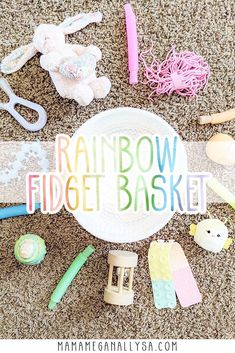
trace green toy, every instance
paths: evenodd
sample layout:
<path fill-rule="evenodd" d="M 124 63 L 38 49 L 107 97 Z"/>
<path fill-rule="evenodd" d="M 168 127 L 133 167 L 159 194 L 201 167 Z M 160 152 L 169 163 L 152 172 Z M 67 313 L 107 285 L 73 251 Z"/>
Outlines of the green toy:
<path fill-rule="evenodd" d="M 95 250 L 94 246 L 88 245 L 83 252 L 79 253 L 75 259 L 64 274 L 57 285 L 52 295 L 51 296 L 50 301 L 48 307 L 51 311 L 52 310 L 56 307 L 56 304 L 60 302 L 67 289 L 81 268 L 86 262 L 88 258 Z"/>
<path fill-rule="evenodd" d="M 21 263 L 27 265 L 36 265 L 42 262 L 43 261 L 46 254 L 46 247 L 45 242 L 40 236 L 33 234 L 25 234 L 27 235 L 23 235 L 16 241 L 14 249 L 14 254 L 16 259 Z"/>

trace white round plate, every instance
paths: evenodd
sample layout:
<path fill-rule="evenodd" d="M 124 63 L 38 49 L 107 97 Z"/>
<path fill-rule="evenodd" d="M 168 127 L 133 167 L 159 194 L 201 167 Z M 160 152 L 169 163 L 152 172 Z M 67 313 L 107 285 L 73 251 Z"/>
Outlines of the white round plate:
<path fill-rule="evenodd" d="M 109 203 L 110 195 L 108 190 L 107 192 L 106 204 L 104 204 L 101 211 L 97 212 L 78 212 L 74 215 L 78 222 L 89 232 L 96 237 L 110 242 L 121 243 L 127 243 L 142 240 L 154 234 L 166 225 L 174 214 L 169 210 L 162 212 L 140 210 L 136 212 L 132 211 L 118 212 L 113 210 L 111 200 Z M 183 144 L 175 130 L 164 120 L 159 116 L 147 111 L 133 108 L 126 107 L 107 110 L 96 115 L 83 124 L 74 134 L 73 139 L 80 135 L 87 137 L 98 135 L 108 136 L 121 134 L 130 136 L 134 139 L 143 135 L 174 136 L 178 136 L 178 150 L 180 146 L 180 158 L 176 158 L 176 164 L 174 172 L 181 174 L 185 173 L 187 166 L 187 162 L 186 153 Z"/>

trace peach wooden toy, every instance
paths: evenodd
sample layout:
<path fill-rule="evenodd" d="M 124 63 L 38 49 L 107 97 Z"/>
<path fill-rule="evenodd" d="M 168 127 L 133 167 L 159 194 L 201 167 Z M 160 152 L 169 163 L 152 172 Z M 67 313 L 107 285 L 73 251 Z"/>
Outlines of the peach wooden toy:
<path fill-rule="evenodd" d="M 235 108 L 228 110 L 227 111 L 215 114 L 213 114 L 206 116 L 200 116 L 199 119 L 199 123 L 202 124 L 206 124 L 210 123 L 213 124 L 217 124 L 232 120 L 233 119 L 235 119 Z"/>
<path fill-rule="evenodd" d="M 207 155 L 212 161 L 225 166 L 235 166 L 235 141 L 231 135 L 220 133 L 217 134 L 211 137 L 206 146 L 206 153 Z"/>
<path fill-rule="evenodd" d="M 107 303 L 117 305 L 128 305 L 133 303 L 134 295 L 132 288 L 133 281 L 134 269 L 137 266 L 138 256 L 137 254 L 129 251 L 114 250 L 109 252 L 108 257 L 109 270 L 108 281 L 107 287 L 105 288 L 104 295 L 104 301 Z M 117 270 L 118 278 L 117 285 L 112 285 L 113 277 L 113 268 L 117 266 L 118 272 Z M 128 284 L 124 285 L 126 274 L 128 277 Z"/>

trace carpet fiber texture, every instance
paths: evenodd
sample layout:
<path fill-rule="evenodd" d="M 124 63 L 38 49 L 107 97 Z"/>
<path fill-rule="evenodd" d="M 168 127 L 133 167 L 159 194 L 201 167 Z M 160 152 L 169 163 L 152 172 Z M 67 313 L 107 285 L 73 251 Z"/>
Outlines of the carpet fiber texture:
<path fill-rule="evenodd" d="M 37 213 L 31 216 L 8 219 L 0 222 L 0 338 L 231 338 L 235 338 L 235 279 L 234 248 L 215 255 L 200 248 L 187 236 L 189 225 L 200 220 L 203 216 L 176 215 L 162 230 L 147 240 L 131 244 L 118 246 L 96 239 L 82 228 L 72 216 L 64 210 L 54 216 Z M 2 0 L 0 4 L 0 52 L 2 58 L 15 48 L 31 41 L 34 28 L 41 23 L 59 23 L 66 17 L 81 12 L 100 10 L 104 16 L 100 25 L 93 24 L 67 39 L 72 43 L 95 44 L 102 50 L 103 58 L 98 67 L 99 74 L 108 75 L 112 82 L 111 92 L 105 100 L 96 100 L 86 108 L 80 107 L 73 101 L 62 99 L 57 93 L 47 72 L 39 66 L 39 55 L 30 60 L 20 71 L 8 76 L 8 80 L 18 95 L 41 104 L 48 111 L 48 123 L 42 131 L 32 134 L 22 129 L 6 112 L 0 111 L 0 136 L 2 140 L 54 140 L 56 133 L 73 134 L 80 125 L 99 111 L 121 106 L 128 106 L 146 109 L 164 116 L 184 140 L 208 140 L 214 133 L 223 131 L 235 136 L 234 120 L 223 125 L 203 126 L 197 125 L 197 118 L 200 114 L 223 111 L 234 106 L 234 9 L 234 0 L 144 0 L 132 1 L 138 22 L 139 42 L 140 50 L 146 49 L 153 40 L 155 53 L 161 60 L 174 43 L 178 50 L 192 50 L 202 55 L 209 62 L 211 73 L 208 88 L 191 101 L 175 95 L 171 97 L 161 96 L 152 102 L 148 101 L 149 89 L 141 84 L 133 87 L 128 84 L 127 57 L 123 6 L 125 2 L 120 0 L 81 1 L 67 0 L 38 1 Z M 150 241 L 157 238 L 169 239 L 173 238 L 181 244 L 190 263 L 203 296 L 203 302 L 185 310 L 179 306 L 174 310 L 166 309 L 158 310 L 154 308 L 147 261 L 147 254 Z M 128 307 L 109 306 L 103 302 L 103 293 L 107 280 L 107 252 L 115 248 L 132 250 L 138 253 L 139 261 L 134 280 L 135 299 L 134 304 Z M 50 312 L 47 308 L 50 296 L 57 282 L 76 254 L 89 244 L 95 245 L 96 252 L 74 281 L 55 312 Z M 46 240 L 48 253 L 43 264 L 35 267 L 20 266 L 13 257 L 14 244 L 19 235 L 28 232 L 39 234 Z M 230 235 L 234 237 L 235 214 L 229 206 L 223 204 L 209 207 L 213 216 L 229 218 Z"/>

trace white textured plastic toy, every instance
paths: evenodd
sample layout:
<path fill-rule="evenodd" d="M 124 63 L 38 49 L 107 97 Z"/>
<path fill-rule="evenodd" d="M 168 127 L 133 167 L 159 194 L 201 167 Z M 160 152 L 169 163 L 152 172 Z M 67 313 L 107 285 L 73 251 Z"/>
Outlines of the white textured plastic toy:
<path fill-rule="evenodd" d="M 189 234 L 193 236 L 196 243 L 201 247 L 208 251 L 216 253 L 220 252 L 223 248 L 227 250 L 232 243 L 232 239 L 228 237 L 228 229 L 224 223 L 218 219 L 214 219 L 210 218 L 211 219 L 206 219 L 200 222 L 196 225 L 191 223 Z"/>

